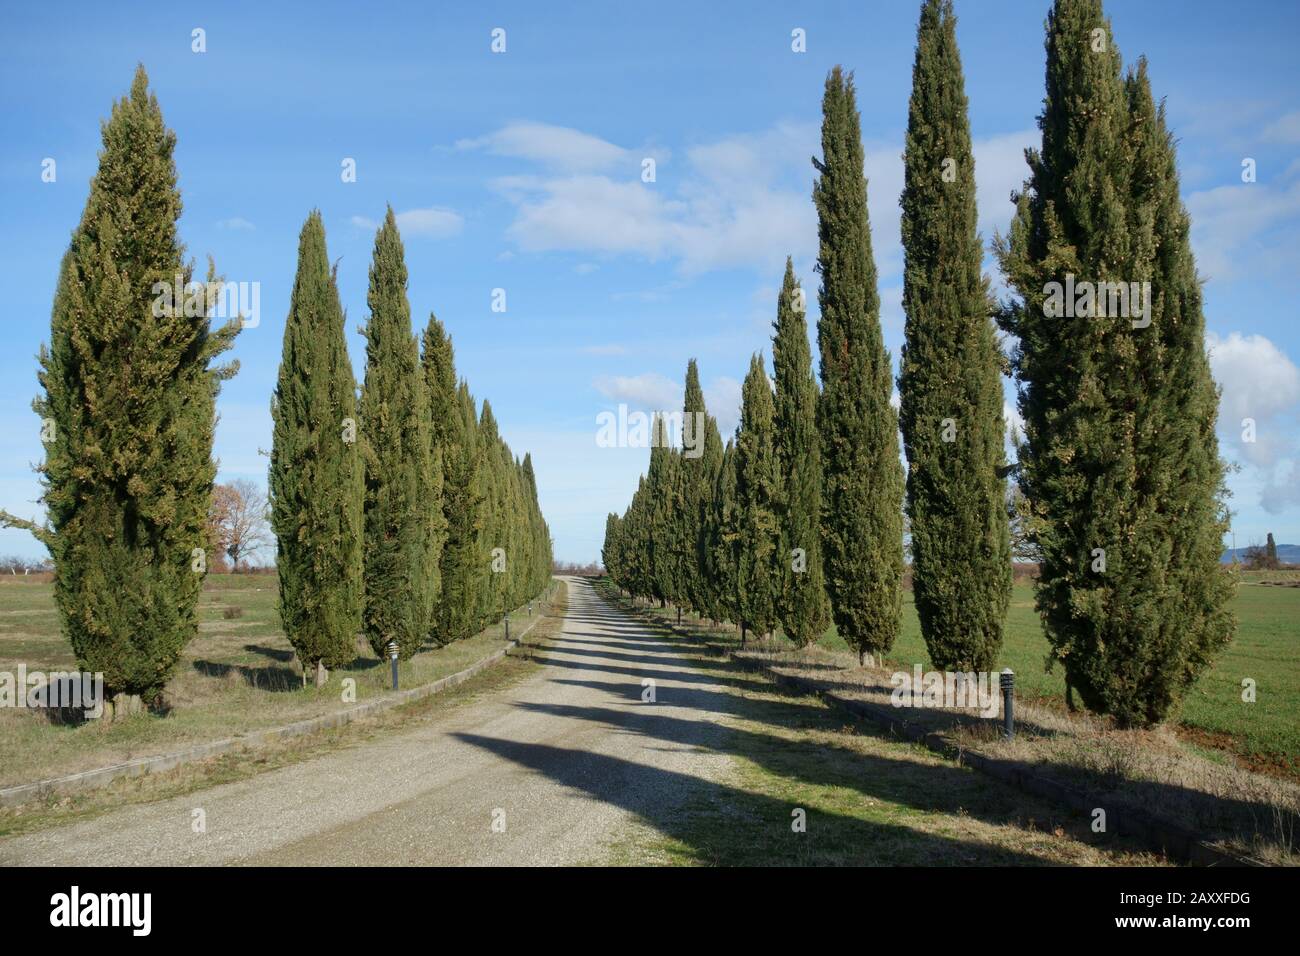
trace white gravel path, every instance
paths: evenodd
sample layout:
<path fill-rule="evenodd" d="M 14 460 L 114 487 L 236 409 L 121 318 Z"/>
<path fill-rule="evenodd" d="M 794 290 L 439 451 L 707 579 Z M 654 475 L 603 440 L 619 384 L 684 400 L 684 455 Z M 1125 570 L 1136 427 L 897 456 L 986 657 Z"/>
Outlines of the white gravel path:
<path fill-rule="evenodd" d="M 670 818 L 678 806 L 725 772 L 730 758 L 716 749 L 727 732 L 709 711 L 691 703 L 707 702 L 715 686 L 672 646 L 628 616 L 605 605 L 584 579 L 569 579 L 569 609 L 563 628 L 546 650 L 541 671 L 486 698 L 465 703 L 376 740 L 186 796 L 117 810 L 87 821 L 0 841 L 0 864 L 178 865 L 561 864 L 601 861 L 605 844 L 629 822 Z M 684 730 L 666 741 L 649 733 L 650 716 L 676 718 Z M 206 811 L 206 833 L 196 834 L 191 825 L 195 808 Z M 654 678 L 657 702 L 644 704 L 642 679 Z"/>

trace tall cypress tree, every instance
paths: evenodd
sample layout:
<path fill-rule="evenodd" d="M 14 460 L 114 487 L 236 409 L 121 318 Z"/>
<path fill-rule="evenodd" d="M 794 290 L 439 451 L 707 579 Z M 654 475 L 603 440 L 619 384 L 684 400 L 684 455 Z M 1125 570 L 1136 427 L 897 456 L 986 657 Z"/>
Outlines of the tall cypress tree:
<path fill-rule="evenodd" d="M 432 630 L 435 641 L 444 644 L 456 639 L 447 629 L 455 612 L 445 606 L 452 594 L 463 595 L 463 581 L 449 581 L 448 572 L 455 568 L 459 553 L 451 554 L 461 544 L 455 537 L 461 516 L 455 512 L 464 503 L 464 488 L 457 485 L 465 479 L 461 448 L 464 438 L 459 405 L 452 343 L 441 322 L 431 313 L 422 341 L 421 357 L 430 417 L 430 444 L 435 474 L 434 479 L 441 489 L 441 522 L 434 525 L 433 530 L 438 536 L 438 569 L 439 585 L 438 602 L 433 615 Z"/>
<path fill-rule="evenodd" d="M 55 601 L 80 669 L 104 674 L 106 692 L 136 694 L 156 702 L 184 647 L 197 631 L 196 605 L 207 562 L 201 558 L 215 468 L 212 458 L 215 398 L 221 380 L 234 374 L 236 366 L 212 366 L 213 359 L 230 346 L 238 330 L 237 320 L 212 333 L 209 322 L 221 283 L 212 271 L 196 293 L 186 289 L 194 276 L 176 232 L 181 202 L 173 156 L 176 135 L 167 128 L 143 67 L 138 67 L 128 96 L 115 103 L 102 131 L 103 147 L 88 199 L 61 266 L 51 319 L 51 345 L 41 348 L 39 381 L 45 393 L 32 404 L 45 425 L 46 457 L 41 467 L 48 524 L 43 527 L 0 511 L 0 524 L 28 529 L 49 548 L 55 567 Z"/>
<path fill-rule="evenodd" d="M 863 151 L 853 81 L 836 66 L 827 78 L 823 102 L 822 160 L 813 162 L 819 174 L 813 193 L 819 221 L 820 318 L 817 326 L 823 392 L 818 403 L 818 424 L 823 456 L 823 531 L 827 587 L 838 632 L 863 657 L 890 649 L 897 635 L 901 613 L 903 471 L 899 455 L 896 413 L 889 402 L 892 376 L 880 326 L 877 275 L 871 245 Z"/>
<path fill-rule="evenodd" d="M 780 543 L 781 583 L 777 614 L 786 636 L 801 647 L 816 641 L 829 625 L 829 607 L 826 595 L 820 532 L 822 493 L 822 467 L 820 443 L 816 426 L 817 386 L 813 371 L 803 297 L 788 257 L 774 325 L 773 353 L 775 388 L 774 426 L 778 471 L 784 483 L 780 504 Z"/>
<path fill-rule="evenodd" d="M 1143 67 L 1127 80 L 1099 0 L 1057 0 L 1047 20 L 1046 95 L 1040 121 L 1042 149 L 1028 153 L 1030 173 L 1007 238 L 996 245 L 1003 268 L 1019 296 L 1002 310 L 1001 323 L 1020 340 L 1013 359 L 1028 442 L 1020 463 L 1022 486 L 1040 520 L 1036 534 L 1043 558 L 1036 600 L 1054 656 L 1064 664 L 1068 684 L 1091 710 L 1112 714 L 1121 726 L 1148 725 L 1162 719 L 1231 637 L 1230 581 L 1216 560 L 1226 522 L 1222 496 L 1223 471 L 1214 434 L 1216 397 L 1203 346 L 1204 321 L 1185 213 L 1178 196 L 1174 149 L 1162 112 L 1154 108 Z"/>
<path fill-rule="evenodd" d="M 445 454 L 444 506 L 447 523 L 446 537 L 440 565 L 442 590 L 439 606 L 437 634 L 440 641 L 446 643 L 470 636 L 475 631 L 487 572 L 482 559 L 482 511 L 484 504 L 477 439 L 477 419 L 474 400 L 463 382 L 457 386 L 449 449 Z"/>
<path fill-rule="evenodd" d="M 905 257 L 904 278 L 905 343 L 900 360 L 900 424 L 908 461 L 907 504 L 911 532 L 913 593 L 921 627 L 933 665 L 942 670 L 987 671 L 995 666 L 1011 589 L 1010 546 L 1003 467 L 1002 360 L 992 320 L 992 305 L 982 267 L 982 243 L 977 229 L 976 186 L 963 77 L 951 0 L 925 0 L 920 15 L 906 143 L 901 225 Z"/>
<path fill-rule="evenodd" d="M 752 357 L 750 367 L 742 386 L 742 410 L 736 448 L 736 505 L 739 530 L 737 561 L 742 625 L 760 634 L 771 631 L 777 620 L 777 605 L 784 580 L 783 570 L 787 565 L 780 550 L 781 536 L 778 514 L 782 491 L 775 441 L 774 404 L 771 387 L 761 357 L 757 354 Z"/>
<path fill-rule="evenodd" d="M 715 419 L 709 415 L 700 383 L 697 362 L 692 358 L 688 363 L 686 375 L 683 426 L 683 446 L 679 470 L 680 496 L 679 545 L 679 587 L 683 601 L 699 614 L 708 613 L 714 603 L 712 583 L 709 578 L 703 543 L 705 539 L 704 524 L 721 460 L 722 446 Z"/>
<path fill-rule="evenodd" d="M 717 582 L 717 599 L 721 618 L 734 622 L 742 621 L 741 602 L 741 590 L 738 572 L 739 521 L 737 515 L 736 485 L 737 481 L 737 456 L 734 439 L 729 439 L 724 449 L 713 501 L 713 511 L 710 530 L 713 572 Z"/>
<path fill-rule="evenodd" d="M 277 541 L 279 604 L 282 626 L 306 673 L 315 669 L 318 685 L 325 679 L 325 668 L 344 665 L 356 657 L 355 637 L 361 626 L 363 460 L 356 443 L 357 421 L 355 381 L 346 346 L 344 314 L 328 256 L 320 212 L 312 212 L 301 230 L 297 269 L 285 331 L 282 358 L 272 404 L 273 434 L 269 480 L 271 522 Z"/>
<path fill-rule="evenodd" d="M 490 402 L 485 399 L 482 404 L 477 427 L 478 465 L 482 479 L 481 544 L 478 573 L 482 581 L 480 591 L 479 622 L 482 627 L 503 617 L 507 596 L 506 576 L 510 560 L 506 527 L 505 477 L 500 473 L 499 434 L 496 420 Z"/>
<path fill-rule="evenodd" d="M 431 631 L 439 586 L 438 563 L 442 524 L 441 474 L 435 474 L 430 444 L 431 425 L 428 399 L 417 339 L 412 333 L 403 247 L 391 206 L 376 236 L 367 300 L 371 315 L 364 330 L 367 343 L 367 363 L 360 408 L 361 431 L 365 460 L 365 599 L 362 628 L 376 653 L 384 657 L 388 643 L 395 641 L 404 660 L 415 654 Z"/>

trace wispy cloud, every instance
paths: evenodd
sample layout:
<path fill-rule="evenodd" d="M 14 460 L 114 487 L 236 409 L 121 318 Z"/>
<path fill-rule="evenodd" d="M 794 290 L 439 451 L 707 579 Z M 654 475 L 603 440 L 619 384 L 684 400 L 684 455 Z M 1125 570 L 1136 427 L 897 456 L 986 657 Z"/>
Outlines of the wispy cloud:
<path fill-rule="evenodd" d="M 492 154 L 534 161 L 558 170 L 571 171 L 587 171 L 607 169 L 620 164 L 628 164 L 630 173 L 636 159 L 630 151 L 598 137 L 575 129 L 536 122 L 519 121 L 511 123 L 488 135 L 458 140 L 455 144 L 457 150 L 485 150 Z"/>
<path fill-rule="evenodd" d="M 429 207 L 407 210 L 396 214 L 397 225 L 403 236 L 420 236 L 438 239 L 451 237 L 460 233 L 463 227 L 464 221 L 461 215 L 452 210 L 440 207 Z M 350 221 L 356 227 L 376 231 L 381 223 L 368 217 L 352 216 Z"/>

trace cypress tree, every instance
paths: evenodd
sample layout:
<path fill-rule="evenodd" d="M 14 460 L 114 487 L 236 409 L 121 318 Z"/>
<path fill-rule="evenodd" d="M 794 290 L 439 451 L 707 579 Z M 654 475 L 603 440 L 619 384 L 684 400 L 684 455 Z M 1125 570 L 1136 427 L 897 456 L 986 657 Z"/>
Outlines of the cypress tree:
<path fill-rule="evenodd" d="M 907 508 L 911 533 L 913 591 L 921 627 L 933 666 L 942 670 L 988 671 L 996 664 L 1011 587 L 1010 546 L 1003 467 L 1002 359 L 995 333 L 987 281 L 982 272 L 982 243 L 977 229 L 976 186 L 963 77 L 951 0 L 925 0 L 920 16 L 905 151 L 905 185 L 901 200 L 904 276 L 905 343 L 900 360 L 900 425 L 908 461 Z"/>
<path fill-rule="evenodd" d="M 431 631 L 439 586 L 438 563 L 442 529 L 441 473 L 435 473 L 430 444 L 431 423 L 428 398 L 417 339 L 412 333 L 403 247 L 391 206 L 376 236 L 367 300 L 371 315 L 364 330 L 367 343 L 367 364 L 360 405 L 361 431 L 365 456 L 364 545 L 365 593 L 362 627 L 375 653 L 386 657 L 386 646 L 395 640 L 403 660 L 415 654 Z"/>
<path fill-rule="evenodd" d="M 484 626 L 503 617 L 507 595 L 506 576 L 509 558 L 506 528 L 504 476 L 499 471 L 499 435 L 496 420 L 489 401 L 483 400 L 478 421 L 478 456 L 480 472 L 483 482 L 483 499 L 481 509 L 481 550 L 478 569 L 480 581 L 479 625 Z"/>
<path fill-rule="evenodd" d="M 772 391 L 761 357 L 755 354 L 742 387 L 742 413 L 736 448 L 736 512 L 738 523 L 737 568 L 742 626 L 761 634 L 769 633 L 777 621 L 777 606 L 786 565 L 780 550 L 780 527 L 777 513 L 782 492 L 775 442 L 774 407 Z"/>
<path fill-rule="evenodd" d="M 1020 341 L 1013 360 L 1028 443 L 1020 462 L 1022 487 L 1040 518 L 1037 537 L 1043 556 L 1036 600 L 1054 656 L 1065 665 L 1067 683 L 1093 711 L 1111 714 L 1122 727 L 1160 722 L 1231 637 L 1231 579 L 1217 564 L 1226 517 L 1222 496 L 1223 472 L 1214 435 L 1217 398 L 1204 351 L 1200 293 L 1188 238 L 1188 218 L 1179 198 L 1174 146 L 1161 111 L 1155 110 L 1143 65 L 1127 79 L 1099 0 L 1058 0 L 1047 20 L 1046 98 L 1039 120 L 1043 148 L 1027 153 L 1030 173 L 1007 238 L 996 243 L 1000 261 L 1019 298 L 1005 306 L 999 319 Z"/>
<path fill-rule="evenodd" d="M 622 558 L 623 538 L 622 518 L 617 514 L 612 512 L 607 515 L 602 553 L 602 563 L 609 578 L 617 587 L 626 588 L 624 564 Z"/>
<path fill-rule="evenodd" d="M 817 384 L 814 377 L 803 298 L 788 257 L 774 325 L 773 353 L 775 388 L 774 426 L 778 473 L 785 483 L 780 503 L 780 546 L 781 580 L 777 613 L 785 635 L 801 647 L 818 640 L 829 625 L 829 605 L 826 597 L 820 531 L 822 484 L 821 448 L 816 427 Z"/>
<path fill-rule="evenodd" d="M 737 456 L 734 439 L 729 439 L 724 449 L 713 501 L 713 514 L 711 524 L 711 544 L 713 568 L 717 584 L 717 599 L 721 618 L 738 623 L 742 621 L 740 580 L 738 570 L 739 523 L 737 513 L 736 485 L 737 481 Z"/>
<path fill-rule="evenodd" d="M 1266 539 L 1266 552 L 1265 550 L 1267 564 L 1270 569 L 1276 569 L 1279 565 L 1279 561 L 1275 542 L 1273 534 L 1269 532 Z"/>
<path fill-rule="evenodd" d="M 194 273 L 176 233 L 181 204 L 173 155 L 176 135 L 167 128 L 143 67 L 138 67 L 128 96 L 115 103 L 109 120 L 102 125 L 102 150 L 83 213 L 62 262 L 51 317 L 51 341 L 41 348 L 39 380 L 45 394 L 32 403 L 46 431 L 46 458 L 41 468 L 48 522 L 43 527 L 0 511 L 0 524 L 28 529 L 49 548 L 55 567 L 55 601 L 80 670 L 103 673 L 107 694 L 137 694 L 156 704 L 184 646 L 197 632 L 196 605 L 206 566 L 203 551 L 215 466 L 211 456 L 217 391 L 238 366 L 212 366 L 213 359 L 230 346 L 239 328 L 236 319 L 213 333 L 209 325 L 221 284 L 210 264 L 206 283 L 188 290 Z"/>
<path fill-rule="evenodd" d="M 674 597 L 678 538 L 675 525 L 678 512 L 673 508 L 677 468 L 676 449 L 672 447 L 666 421 L 662 415 L 656 413 L 652 427 L 652 444 L 646 482 L 649 569 L 651 590 L 649 595 L 664 605 Z"/>
<path fill-rule="evenodd" d="M 879 321 L 877 275 L 871 246 L 863 153 L 853 80 L 835 67 L 827 78 L 823 102 L 822 159 L 812 161 L 819 174 L 813 193 L 819 221 L 820 317 L 817 328 L 823 393 L 818 403 L 818 424 L 823 456 L 823 533 L 827 588 L 838 633 L 861 657 L 889 650 L 897 636 L 901 613 L 903 471 L 899 455 L 896 413 L 890 403 L 891 371 Z"/>
<path fill-rule="evenodd" d="M 456 510 L 463 502 L 463 488 L 458 488 L 456 482 L 463 481 L 461 445 L 464 440 L 461 413 L 458 402 L 452 343 L 441 322 L 431 313 L 422 340 L 421 358 L 430 417 L 429 439 L 434 468 L 434 480 L 441 488 L 441 525 L 435 523 L 432 530 L 440 539 L 437 546 L 439 588 L 438 601 L 433 614 L 432 633 L 437 643 L 446 644 L 462 635 L 451 635 L 447 629 L 455 613 L 445 606 L 453 594 L 458 597 L 463 594 L 463 581 L 449 582 L 449 572 L 456 568 L 457 556 L 451 554 L 460 541 L 453 541 L 453 527 L 460 518 Z"/>
<path fill-rule="evenodd" d="M 683 426 L 683 446 L 679 470 L 679 559 L 678 582 L 682 600 L 698 613 L 707 613 L 713 606 L 713 589 L 707 570 L 704 524 L 721 460 L 722 446 L 715 419 L 709 415 L 700 383 L 697 362 L 692 358 L 688 363 L 686 375 Z"/>
<path fill-rule="evenodd" d="M 441 560 L 441 593 L 437 629 L 440 642 L 447 643 L 470 636 L 477 624 L 483 589 L 486 581 L 481 542 L 483 497 L 480 476 L 480 458 L 477 445 L 477 419 L 474 400 L 463 382 L 456 388 L 454 412 L 444 487 L 444 508 L 447 522 L 446 537 Z"/>
<path fill-rule="evenodd" d="M 360 628 L 362 601 L 362 510 L 364 467 L 355 439 L 358 432 L 355 381 L 345 342 L 345 318 L 328 256 L 320 212 L 310 214 L 300 234 L 297 270 L 284 335 L 282 357 L 272 404 L 273 434 L 268 486 L 272 527 L 276 536 L 279 605 L 282 627 L 306 673 L 315 669 L 317 684 L 323 683 L 326 668 L 344 665 L 356 657 L 355 637 Z"/>

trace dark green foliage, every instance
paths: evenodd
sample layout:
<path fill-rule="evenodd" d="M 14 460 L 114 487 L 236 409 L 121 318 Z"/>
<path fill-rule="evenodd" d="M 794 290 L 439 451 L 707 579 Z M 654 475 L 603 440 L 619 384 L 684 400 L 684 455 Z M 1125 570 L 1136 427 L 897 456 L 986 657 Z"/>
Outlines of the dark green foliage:
<path fill-rule="evenodd" d="M 742 387 L 741 423 L 736 442 L 735 493 L 738 534 L 736 555 L 740 618 L 742 625 L 760 634 L 771 632 L 777 620 L 777 604 L 788 565 L 781 552 L 781 531 L 777 514 L 782 492 L 775 442 L 774 405 L 771 386 L 760 356 L 754 355 Z"/>
<path fill-rule="evenodd" d="M 713 514 L 710 527 L 710 538 L 713 567 L 717 585 L 717 599 L 722 618 L 734 622 L 742 621 L 742 607 L 738 552 L 740 539 L 740 526 L 737 497 L 737 454 L 734 440 L 728 440 L 724 449 L 713 501 Z"/>
<path fill-rule="evenodd" d="M 899 456 L 896 413 L 889 402 L 892 376 L 880 326 L 877 281 L 868 220 L 864 159 L 853 82 L 836 67 L 827 78 L 823 103 L 822 160 L 813 162 L 819 173 L 813 195 L 819 222 L 820 318 L 818 324 L 822 394 L 817 407 L 823 459 L 823 534 L 827 587 L 838 632 L 861 656 L 888 651 L 897 635 L 901 613 L 903 468 Z"/>
<path fill-rule="evenodd" d="M 677 597 L 676 577 L 680 552 L 680 540 L 677 530 L 677 520 L 679 516 L 677 474 L 679 465 L 679 453 L 671 444 L 666 421 L 662 415 L 656 414 L 652 428 L 652 445 L 647 476 L 647 486 L 649 530 L 649 565 L 651 584 L 650 596 L 665 603 Z"/>
<path fill-rule="evenodd" d="M 1227 518 L 1222 496 L 1224 472 L 1214 433 L 1218 399 L 1205 356 L 1200 290 L 1188 239 L 1189 221 L 1180 200 L 1174 146 L 1162 111 L 1155 108 L 1143 64 L 1126 78 L 1099 0 L 1058 0 L 1047 20 L 1046 95 L 1040 121 L 1042 150 L 1028 152 L 1030 174 L 1007 239 L 997 242 L 998 255 L 1019 300 L 1005 306 L 999 321 L 1020 340 L 1013 360 L 1028 443 L 1020 463 L 1022 485 L 1038 516 L 1037 541 L 1044 557 L 1036 599 L 1055 658 L 1064 663 L 1068 682 L 1090 709 L 1113 715 L 1121 726 L 1153 724 L 1163 719 L 1230 638 L 1234 624 L 1227 606 L 1232 580 L 1217 562 Z M 1050 282 L 1065 284 L 1068 273 L 1077 282 L 1150 282 L 1149 315 L 1097 305 L 1095 314 L 1057 315 Z"/>
<path fill-rule="evenodd" d="M 272 401 L 273 432 L 269 484 L 272 527 L 276 536 L 280 618 L 285 632 L 307 674 L 318 664 L 335 668 L 355 659 L 362 604 L 362 506 L 364 465 L 356 439 L 358 431 L 354 374 L 346 350 L 345 320 L 334 275 L 330 267 L 320 213 L 312 212 L 301 230 L 297 267 L 276 390 Z"/>
<path fill-rule="evenodd" d="M 700 614 L 710 614 L 716 603 L 713 584 L 708 573 L 705 527 L 718 469 L 721 463 L 722 447 L 716 421 L 708 412 L 700 383 L 697 362 L 692 358 L 688 363 L 685 385 L 682 448 L 678 470 L 679 490 L 678 542 L 679 564 L 677 583 L 681 601 Z"/>
<path fill-rule="evenodd" d="M 773 343 L 775 394 L 774 425 L 778 472 L 784 483 L 780 504 L 780 560 L 783 573 L 776 613 L 787 638 L 804 647 L 821 637 L 829 623 L 829 604 L 826 596 L 820 530 L 822 495 L 822 468 L 820 442 L 816 427 L 817 384 L 813 374 L 803 296 L 788 258 L 778 306 Z"/>
<path fill-rule="evenodd" d="M 907 317 L 900 366 L 900 425 L 908 461 L 907 503 L 911 534 L 913 594 L 932 665 L 943 670 L 988 671 L 996 664 L 1012 582 L 1004 466 L 1001 369 L 1002 361 L 991 318 L 992 308 L 982 270 L 982 244 L 977 230 L 976 183 L 961 63 L 950 0 L 925 0 L 920 17 L 906 143 L 901 225 L 905 256 L 903 306 Z"/>
<path fill-rule="evenodd" d="M 477 620 L 480 576 L 478 531 L 480 502 L 473 402 L 466 387 L 457 385 L 452 342 L 441 323 L 431 314 L 423 339 L 422 361 L 431 419 L 431 448 L 441 469 L 442 481 L 443 544 L 439 553 L 440 592 L 433 623 L 434 639 L 443 644 L 471 635 Z"/>
<path fill-rule="evenodd" d="M 62 263 L 51 318 L 51 341 L 40 353 L 42 396 L 32 403 L 47 433 L 43 478 L 46 528 L 0 511 L 0 524 L 28 529 L 49 548 L 55 567 L 55 595 L 63 627 L 82 671 L 102 672 L 108 694 L 131 693 L 156 701 L 197 624 L 195 608 L 204 575 L 207 514 L 215 468 L 212 458 L 215 398 L 221 380 L 234 374 L 234 368 L 210 365 L 230 345 L 239 328 L 237 320 L 212 333 L 209 322 L 221 283 L 212 270 L 191 302 L 160 298 L 161 290 L 187 285 L 194 276 L 176 232 L 181 202 L 173 156 L 176 136 L 166 128 L 143 67 L 137 69 L 129 96 L 115 103 L 102 131 L 103 147 L 85 208 Z"/>
<path fill-rule="evenodd" d="M 367 343 L 367 364 L 360 405 L 360 436 L 365 457 L 364 546 L 365 590 L 363 630 L 375 653 L 385 657 L 387 644 L 395 641 L 404 660 L 415 653 L 434 629 L 434 608 L 440 587 L 438 567 L 443 529 L 441 464 L 436 470 L 430 443 L 431 423 L 427 391 L 416 337 L 412 334 L 404 252 L 391 206 L 376 236 L 367 301 L 371 315 L 364 331 Z"/>
<path fill-rule="evenodd" d="M 480 461 L 477 444 L 477 419 L 474 402 L 466 385 L 462 382 L 456 390 L 449 447 L 445 450 L 444 512 L 447 520 L 446 539 L 442 554 L 441 568 L 442 588 L 437 625 L 437 637 L 443 644 L 470 636 L 476 629 L 487 571 L 481 559 L 482 510 L 484 502 L 480 477 Z"/>

